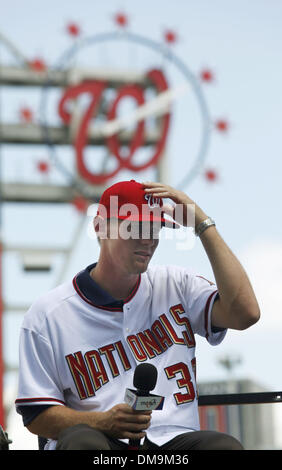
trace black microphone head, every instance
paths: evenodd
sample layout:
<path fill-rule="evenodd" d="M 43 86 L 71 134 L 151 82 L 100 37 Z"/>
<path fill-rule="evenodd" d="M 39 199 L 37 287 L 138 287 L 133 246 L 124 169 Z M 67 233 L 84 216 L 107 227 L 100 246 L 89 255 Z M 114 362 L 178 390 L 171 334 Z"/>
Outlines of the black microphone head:
<path fill-rule="evenodd" d="M 145 392 L 148 392 L 154 389 L 156 385 L 158 372 L 155 366 L 149 363 L 142 363 L 144 364 L 139 364 L 136 368 L 134 374 L 133 383 L 134 387 L 138 390 L 141 390 Z"/>

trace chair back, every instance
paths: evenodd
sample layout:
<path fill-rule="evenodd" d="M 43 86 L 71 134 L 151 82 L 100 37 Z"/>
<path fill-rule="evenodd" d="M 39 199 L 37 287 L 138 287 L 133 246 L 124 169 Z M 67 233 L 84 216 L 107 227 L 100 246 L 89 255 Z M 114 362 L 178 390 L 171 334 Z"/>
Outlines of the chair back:
<path fill-rule="evenodd" d="M 38 437 L 38 446 L 39 450 L 44 450 L 44 448 L 47 442 L 47 439 L 45 437 L 39 436 Z"/>

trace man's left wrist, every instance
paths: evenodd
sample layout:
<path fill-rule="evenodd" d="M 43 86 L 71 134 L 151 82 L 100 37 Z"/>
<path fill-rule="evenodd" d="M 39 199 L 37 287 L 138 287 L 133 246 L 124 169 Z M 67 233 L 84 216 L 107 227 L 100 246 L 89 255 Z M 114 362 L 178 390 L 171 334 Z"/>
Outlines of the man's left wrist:
<path fill-rule="evenodd" d="M 195 231 L 198 226 L 207 219 L 210 217 L 201 210 L 198 210 L 198 212 L 196 208 L 195 213 Z"/>
<path fill-rule="evenodd" d="M 197 225 L 195 225 L 195 235 L 197 236 L 201 236 L 209 227 L 214 226 L 216 225 L 214 220 L 210 217 L 206 217 L 204 220 Z"/>

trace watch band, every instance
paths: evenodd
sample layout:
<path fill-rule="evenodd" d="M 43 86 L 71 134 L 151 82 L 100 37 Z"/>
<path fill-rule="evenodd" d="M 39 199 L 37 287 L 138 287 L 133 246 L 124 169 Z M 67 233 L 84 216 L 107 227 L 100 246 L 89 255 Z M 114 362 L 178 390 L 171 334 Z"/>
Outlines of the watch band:
<path fill-rule="evenodd" d="M 207 228 L 211 226 L 215 226 L 216 225 L 214 220 L 211 218 L 209 217 L 206 219 L 198 225 L 195 229 L 195 234 L 196 236 L 200 236 Z"/>

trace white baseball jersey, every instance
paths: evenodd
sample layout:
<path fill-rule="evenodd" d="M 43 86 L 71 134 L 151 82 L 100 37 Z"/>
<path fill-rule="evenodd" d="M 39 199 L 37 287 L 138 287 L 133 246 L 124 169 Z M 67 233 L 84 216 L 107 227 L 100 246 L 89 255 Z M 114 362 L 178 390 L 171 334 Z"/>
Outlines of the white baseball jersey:
<path fill-rule="evenodd" d="M 139 276 L 139 280 L 130 296 L 115 307 L 108 303 L 112 298 L 98 287 L 90 276 L 91 265 L 75 277 L 72 282 L 66 282 L 38 299 L 31 307 L 25 316 L 20 334 L 20 355 L 19 388 L 16 402 L 17 410 L 20 405 L 60 405 L 83 411 L 105 411 L 119 403 L 123 403 L 126 388 L 133 388 L 133 377 L 136 366 L 145 361 L 151 362 L 158 369 L 158 379 L 153 394 L 165 396 L 163 409 L 152 413 L 151 425 L 147 432 L 147 438 L 159 446 L 184 432 L 199 430 L 196 378 L 195 334 L 203 335 L 212 346 L 220 343 L 227 331 L 213 332 L 211 326 L 211 310 L 218 291 L 215 285 L 187 269 L 171 266 L 153 266 Z M 54 449 L 56 440 L 48 447 Z"/>

